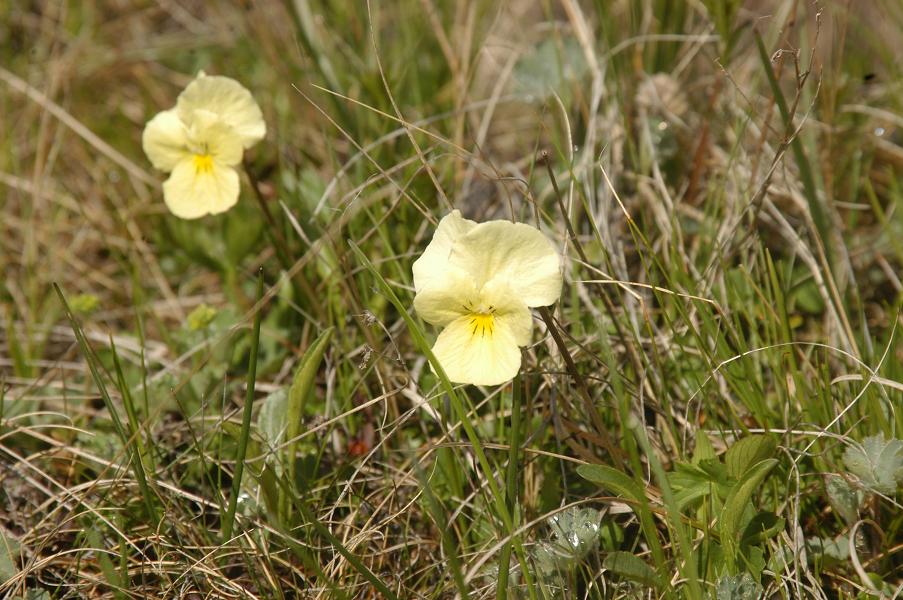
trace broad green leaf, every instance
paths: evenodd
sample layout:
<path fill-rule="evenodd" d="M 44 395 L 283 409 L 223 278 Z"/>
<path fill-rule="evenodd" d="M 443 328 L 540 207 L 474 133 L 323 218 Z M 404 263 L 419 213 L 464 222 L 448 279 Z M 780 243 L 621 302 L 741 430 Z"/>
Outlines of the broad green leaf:
<path fill-rule="evenodd" d="M 716 455 L 715 451 L 708 437 L 704 432 L 701 431 L 697 433 L 695 446 L 692 458 L 692 462 L 698 465 L 701 461 L 706 460 L 715 459 Z"/>
<path fill-rule="evenodd" d="M 288 419 L 288 395 L 283 388 L 271 393 L 263 400 L 257 419 L 258 431 L 270 450 L 277 448 L 285 439 L 285 435 Z"/>
<path fill-rule="evenodd" d="M 903 441 L 893 438 L 885 440 L 883 433 L 866 438 L 860 447 L 850 447 L 845 451 L 843 459 L 846 466 L 852 474 L 859 478 L 860 483 L 867 489 L 884 494 L 892 494 L 896 491 L 897 485 L 903 482 Z"/>
<path fill-rule="evenodd" d="M 652 568 L 642 560 L 631 553 L 620 551 L 608 553 L 603 562 L 603 567 L 624 578 L 635 581 L 647 586 L 653 586 L 657 584 L 657 579 L 656 574 Z"/>
<path fill-rule="evenodd" d="M 610 490 L 619 495 L 638 502 L 645 502 L 646 498 L 642 488 L 629 476 L 611 467 L 603 465 L 582 465 L 577 468 L 578 474 L 585 479 L 602 487 Z"/>
<path fill-rule="evenodd" d="M 751 467 L 764 460 L 774 457 L 777 446 L 775 439 L 769 435 L 751 435 L 736 441 L 728 450 L 725 455 L 725 462 L 729 477 L 738 478 Z"/>
<path fill-rule="evenodd" d="M 784 529 L 785 523 L 784 519 L 769 511 L 763 511 L 756 514 L 744 528 L 741 537 L 740 543 L 741 547 L 761 544 L 767 540 L 777 535 Z"/>
<path fill-rule="evenodd" d="M 722 510 L 719 522 L 719 528 L 722 542 L 726 548 L 736 550 L 736 544 L 740 533 L 740 527 L 744 512 L 755 491 L 765 479 L 768 474 L 779 462 L 775 459 L 767 459 L 756 464 L 745 472 L 731 490 Z M 729 550 L 728 555 L 732 555 Z"/>
<path fill-rule="evenodd" d="M 675 470 L 668 474 L 668 479 L 675 493 L 675 498 L 681 510 L 713 492 L 726 495 L 728 480 L 725 467 L 715 458 L 703 460 L 696 464 L 684 463 L 679 463 L 675 466 Z"/>
<path fill-rule="evenodd" d="M 660 565 L 664 564 L 664 557 L 650 507 L 643 488 L 629 476 L 611 467 L 603 465 L 580 465 L 577 470 L 580 476 L 627 499 L 634 501 L 638 505 L 633 507 L 638 517 L 643 534 L 652 551 L 655 563 Z"/>
<path fill-rule="evenodd" d="M 4 535 L 3 530 L 0 528 L 0 583 L 9 580 L 17 574 L 18 570 L 16 566 L 18 559 L 20 548 L 18 541 Z"/>
<path fill-rule="evenodd" d="M 835 538 L 829 538 L 813 537 L 806 540 L 808 550 L 814 554 L 819 555 L 832 561 L 843 562 L 849 560 L 849 536 L 841 534 Z"/>
<path fill-rule="evenodd" d="M 322 332 L 305 353 L 296 369 L 294 377 L 288 393 L 288 401 L 286 409 L 286 440 L 292 440 L 299 434 L 303 420 L 304 405 L 309 396 L 326 350 L 329 344 L 334 328 L 328 328 Z M 289 464 L 293 464 L 296 446 L 296 442 L 290 442 L 288 450 Z"/>
<path fill-rule="evenodd" d="M 522 57 L 514 68 L 514 79 L 519 91 L 542 98 L 549 96 L 554 93 L 564 94 L 567 82 L 578 80 L 586 71 L 588 67 L 582 50 L 577 40 L 572 37 L 555 39 L 551 38 L 542 42 L 531 52 Z"/>

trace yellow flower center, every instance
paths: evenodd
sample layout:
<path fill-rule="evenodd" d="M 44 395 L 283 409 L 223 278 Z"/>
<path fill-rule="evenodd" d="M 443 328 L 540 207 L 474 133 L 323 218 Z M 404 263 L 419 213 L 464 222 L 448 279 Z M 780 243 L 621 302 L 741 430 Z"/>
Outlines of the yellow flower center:
<path fill-rule="evenodd" d="M 494 316 L 492 311 L 488 313 L 472 313 L 471 315 L 470 325 L 473 337 L 479 334 L 483 338 L 487 334 L 492 336 L 494 328 Z"/>
<path fill-rule="evenodd" d="M 208 173 L 213 170 L 213 157 L 209 154 L 196 154 L 193 158 L 195 169 L 197 174 Z"/>

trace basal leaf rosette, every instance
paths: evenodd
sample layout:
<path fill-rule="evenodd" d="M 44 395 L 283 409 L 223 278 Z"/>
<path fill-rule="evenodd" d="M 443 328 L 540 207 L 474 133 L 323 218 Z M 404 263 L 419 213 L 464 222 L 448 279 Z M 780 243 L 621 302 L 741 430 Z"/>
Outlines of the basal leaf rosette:
<path fill-rule="evenodd" d="M 170 174 L 163 187 L 165 203 L 172 213 L 181 218 L 190 219 L 224 212 L 236 204 L 240 192 L 239 175 L 236 168 L 241 162 L 244 151 L 265 137 L 266 128 L 261 109 L 249 91 L 236 81 L 227 77 L 207 75 L 202 71 L 181 93 L 174 108 L 159 113 L 148 122 L 142 136 L 143 148 L 154 167 Z"/>
<path fill-rule="evenodd" d="M 455 210 L 441 220 L 430 244 L 413 265 L 415 293 L 414 308 L 427 323 L 443 328 L 432 350 L 451 382 L 481 385 L 499 385 L 513 378 L 521 367 L 521 347 L 530 344 L 533 324 L 530 308 L 551 305 L 559 298 L 562 282 L 559 254 L 549 239 L 533 226 L 501 220 L 478 223 L 462 218 L 460 211 Z"/>

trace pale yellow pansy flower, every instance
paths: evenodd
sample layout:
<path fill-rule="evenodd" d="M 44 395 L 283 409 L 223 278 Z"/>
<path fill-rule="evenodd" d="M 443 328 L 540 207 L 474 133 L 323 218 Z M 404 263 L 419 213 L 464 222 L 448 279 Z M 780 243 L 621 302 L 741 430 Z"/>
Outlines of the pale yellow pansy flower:
<path fill-rule="evenodd" d="M 454 382 L 496 386 L 513 378 L 521 366 L 521 347 L 530 343 L 532 332 L 531 307 L 552 305 L 559 297 L 562 284 L 559 254 L 551 241 L 536 228 L 526 224 L 499 220 L 479 223 L 462 218 L 460 211 L 455 210 L 441 220 L 430 244 L 413 265 L 415 293 L 414 308 L 425 321 L 443 328 L 432 350 L 449 379 Z"/>
<path fill-rule="evenodd" d="M 238 201 L 240 190 L 239 175 L 236 169 L 242 159 L 243 151 L 264 138 L 266 129 L 261 110 L 248 90 L 231 78 L 219 76 L 209 76 L 202 72 L 181 93 L 174 108 L 159 113 L 148 122 L 143 133 L 142 140 L 144 150 L 153 165 L 159 170 L 171 173 L 163 186 L 165 203 L 172 213 L 181 218 L 190 219 L 226 211 Z"/>

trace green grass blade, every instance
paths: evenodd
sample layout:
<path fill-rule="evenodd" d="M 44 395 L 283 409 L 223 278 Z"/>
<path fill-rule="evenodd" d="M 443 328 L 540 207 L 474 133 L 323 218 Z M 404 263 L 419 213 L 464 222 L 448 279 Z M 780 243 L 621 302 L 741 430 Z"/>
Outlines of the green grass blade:
<path fill-rule="evenodd" d="M 247 377 L 247 390 L 243 412 L 242 422 L 238 442 L 235 468 L 227 510 L 223 520 L 223 527 L 222 538 L 224 542 L 232 537 L 234 521 L 244 468 L 244 463 L 248 445 L 256 380 L 257 363 L 259 350 L 260 327 L 262 318 L 262 307 L 258 307 L 254 317 L 251 352 Z M 263 274 L 262 269 L 258 274 L 256 298 L 258 304 L 263 299 Z"/>

